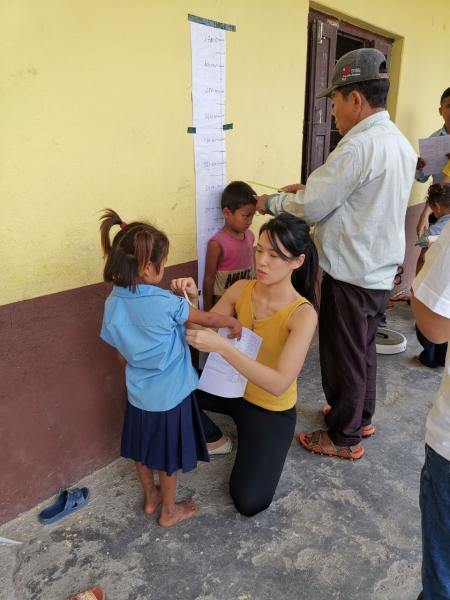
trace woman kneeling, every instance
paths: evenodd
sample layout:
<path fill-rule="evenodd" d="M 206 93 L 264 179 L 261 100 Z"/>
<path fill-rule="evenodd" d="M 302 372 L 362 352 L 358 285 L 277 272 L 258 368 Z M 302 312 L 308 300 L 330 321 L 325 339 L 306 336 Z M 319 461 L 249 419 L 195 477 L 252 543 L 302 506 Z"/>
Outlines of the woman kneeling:
<path fill-rule="evenodd" d="M 297 377 L 302 367 L 317 325 L 315 290 L 318 263 L 317 252 L 311 239 L 308 226 L 297 217 L 284 213 L 262 225 L 256 249 L 256 281 L 241 280 L 232 285 L 211 311 L 237 317 L 243 326 L 251 329 L 263 339 L 256 361 L 251 359 L 242 353 L 226 339 L 210 329 L 188 329 L 186 336 L 189 344 L 201 351 L 218 353 L 249 380 L 243 398 L 224 398 L 199 390 L 196 393 L 201 409 L 230 415 L 237 427 L 238 443 L 235 462 L 230 479 L 230 493 L 239 512 L 247 516 L 252 516 L 267 508 L 272 502 L 293 436 L 296 422 Z M 230 443 L 213 421 L 202 411 L 203 421 L 208 448 L 211 452 Z M 186 291 L 193 301 L 199 295 L 191 277 L 172 281 L 173 291 Z"/>

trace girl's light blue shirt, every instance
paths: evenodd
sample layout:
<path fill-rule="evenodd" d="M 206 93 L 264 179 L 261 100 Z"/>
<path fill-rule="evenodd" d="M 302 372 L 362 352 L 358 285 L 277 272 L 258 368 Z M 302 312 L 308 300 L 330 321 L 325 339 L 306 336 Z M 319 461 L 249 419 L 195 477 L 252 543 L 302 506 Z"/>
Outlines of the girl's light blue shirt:
<path fill-rule="evenodd" d="M 137 285 L 135 292 L 125 288 L 115 286 L 106 301 L 102 327 L 100 335 L 103 340 L 118 350 L 126 361 L 126 382 L 129 402 L 134 406 L 143 410 L 159 412 L 169 410 L 177 405 L 197 387 L 198 377 L 192 365 L 190 351 L 185 339 L 184 324 L 188 320 L 189 306 L 185 299 L 179 298 L 170 292 L 151 285 Z"/>

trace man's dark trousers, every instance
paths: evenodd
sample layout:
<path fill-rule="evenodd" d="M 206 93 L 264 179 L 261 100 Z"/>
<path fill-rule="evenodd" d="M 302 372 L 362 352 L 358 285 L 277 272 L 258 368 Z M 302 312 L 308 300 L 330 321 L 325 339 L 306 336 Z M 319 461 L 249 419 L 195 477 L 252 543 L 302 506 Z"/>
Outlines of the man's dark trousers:
<path fill-rule="evenodd" d="M 376 332 L 390 291 L 367 289 L 333 279 L 330 275 L 325 273 L 322 281 L 319 322 L 319 338 L 322 385 L 328 404 L 333 408 L 326 417 L 329 436 L 337 446 L 353 446 L 361 441 L 361 427 L 370 424 L 375 411 L 376 395 Z"/>

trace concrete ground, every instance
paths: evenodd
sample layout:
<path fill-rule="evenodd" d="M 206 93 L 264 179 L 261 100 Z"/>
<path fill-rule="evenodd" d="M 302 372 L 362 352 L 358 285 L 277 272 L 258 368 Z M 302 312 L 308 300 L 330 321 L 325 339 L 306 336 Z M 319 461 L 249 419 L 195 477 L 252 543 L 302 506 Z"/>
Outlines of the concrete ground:
<path fill-rule="evenodd" d="M 388 325 L 408 335 L 408 351 L 398 356 L 379 356 L 378 403 L 375 421 L 379 433 L 365 442 L 366 455 L 356 463 L 312 455 L 303 450 L 294 438 L 273 505 L 265 512 L 249 519 L 237 514 L 227 493 L 227 483 L 234 456 L 217 457 L 208 465 L 201 465 L 196 471 L 179 477 L 179 498 L 194 496 L 199 506 L 199 517 L 167 530 L 158 528 L 155 517 L 146 517 L 141 510 L 141 493 L 132 464 L 121 459 L 79 482 L 90 488 L 91 498 L 87 506 L 54 526 L 40 526 L 36 517 L 42 505 L 0 527 L 0 535 L 24 542 L 19 546 L 0 546 L 0 598 L 7 600 L 62 600 L 97 583 L 103 585 L 108 600 L 333 600 L 415 600 L 420 589 L 420 515 L 418 507 L 419 476 L 423 457 L 424 423 L 443 371 L 417 366 L 412 360 L 418 349 L 409 308 L 404 304 L 388 312 Z M 323 401 L 318 362 L 317 342 L 308 357 L 299 386 L 297 432 L 322 426 L 323 420 L 318 411 Z M 233 424 L 224 417 L 218 421 L 235 440 Z"/>

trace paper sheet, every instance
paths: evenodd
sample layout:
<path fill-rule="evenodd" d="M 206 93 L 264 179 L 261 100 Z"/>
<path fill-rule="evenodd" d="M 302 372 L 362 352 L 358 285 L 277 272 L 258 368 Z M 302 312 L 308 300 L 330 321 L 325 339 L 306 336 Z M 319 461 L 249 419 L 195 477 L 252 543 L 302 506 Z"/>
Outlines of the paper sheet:
<path fill-rule="evenodd" d="M 442 135 L 419 140 L 419 151 L 420 157 L 426 161 L 426 164 L 422 172 L 426 175 L 441 173 L 445 165 L 448 161 L 446 154 L 450 152 L 450 135 Z"/>
<path fill-rule="evenodd" d="M 227 398 L 237 398 L 243 396 L 248 380 L 226 361 L 218 353 L 210 353 L 199 381 L 198 388 L 212 394 Z M 238 341 L 234 339 L 229 341 L 234 345 L 243 353 L 255 360 L 262 342 L 262 338 L 249 329 L 243 327 L 241 339 Z M 228 336 L 228 329 L 220 329 L 218 333 L 224 337 Z"/>
<path fill-rule="evenodd" d="M 193 125 L 196 129 L 194 140 L 196 183 L 197 254 L 198 258 L 198 281 L 200 291 L 203 284 L 207 242 L 223 225 L 223 218 L 220 206 L 220 196 L 226 184 L 226 159 L 225 136 L 223 128 L 225 117 L 225 67 L 226 39 L 224 30 L 191 21 Z M 203 299 L 200 295 L 200 307 Z"/>

